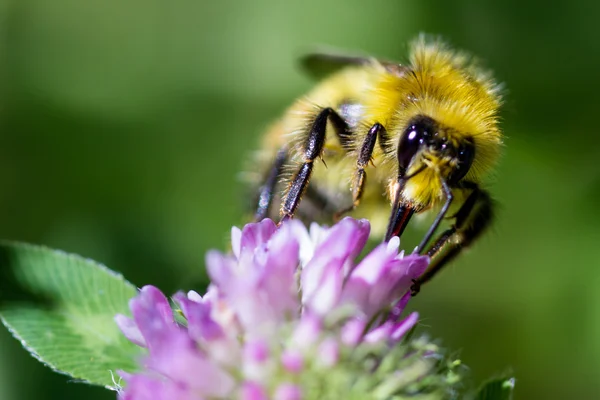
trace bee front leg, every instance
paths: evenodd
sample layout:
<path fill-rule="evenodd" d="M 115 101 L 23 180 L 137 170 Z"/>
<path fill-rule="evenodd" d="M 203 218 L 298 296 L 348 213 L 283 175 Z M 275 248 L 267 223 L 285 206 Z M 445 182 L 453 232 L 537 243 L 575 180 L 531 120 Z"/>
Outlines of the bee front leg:
<path fill-rule="evenodd" d="M 343 147 L 347 147 L 350 131 L 347 125 L 341 117 L 333 109 L 328 107 L 321 110 L 315 119 L 308 134 L 306 142 L 304 146 L 304 160 L 298 171 L 294 176 L 287 192 L 281 207 L 282 221 L 293 217 L 301 199 L 305 192 L 313 170 L 315 160 L 322 156 L 324 146 L 326 139 L 326 131 L 328 119 L 331 122 Z"/>
<path fill-rule="evenodd" d="M 455 222 L 452 227 L 441 234 L 433 245 L 429 248 L 427 253 L 433 260 L 426 272 L 415 280 L 411 290 L 413 296 L 419 292 L 421 286 L 430 280 L 446 265 L 451 261 L 465 248 L 481 235 L 490 224 L 493 218 L 493 201 L 488 192 L 482 189 L 476 184 L 472 182 L 463 182 L 454 189 L 461 190 L 469 190 L 471 192 L 458 211 L 454 216 Z"/>
<path fill-rule="evenodd" d="M 366 173 L 365 169 L 371 160 L 374 148 L 378 137 L 382 143 L 387 134 L 384 126 L 376 122 L 370 129 L 364 140 L 359 153 L 357 161 L 356 168 L 352 181 L 352 194 L 353 200 L 352 205 L 336 213 L 334 218 L 339 219 L 342 215 L 351 211 L 359 205 L 363 194 L 366 183 Z"/>
<path fill-rule="evenodd" d="M 267 217 L 268 217 L 275 193 L 276 187 L 282 172 L 283 166 L 288 157 L 288 150 L 287 146 L 283 146 L 278 152 L 267 177 L 263 185 L 260 187 L 259 192 L 257 209 L 255 213 L 255 221 L 260 221 Z"/>
<path fill-rule="evenodd" d="M 454 197 L 450 187 L 446 181 L 442 179 L 441 182 L 443 191 L 445 195 L 446 200 L 440 211 L 416 250 L 416 253 L 421 253 L 441 223 L 449 209 Z"/>

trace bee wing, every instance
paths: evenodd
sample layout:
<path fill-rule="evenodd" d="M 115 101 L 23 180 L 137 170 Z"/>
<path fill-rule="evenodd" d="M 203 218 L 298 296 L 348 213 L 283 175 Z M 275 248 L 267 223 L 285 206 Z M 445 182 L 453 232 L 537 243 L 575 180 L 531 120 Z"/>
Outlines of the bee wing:
<path fill-rule="evenodd" d="M 348 66 L 355 66 L 378 65 L 382 66 L 391 73 L 402 74 L 406 71 L 406 67 L 402 66 L 395 62 L 362 55 L 351 54 L 338 51 L 321 51 L 307 54 L 300 59 L 300 64 L 307 73 L 314 78 L 321 79 Z"/>

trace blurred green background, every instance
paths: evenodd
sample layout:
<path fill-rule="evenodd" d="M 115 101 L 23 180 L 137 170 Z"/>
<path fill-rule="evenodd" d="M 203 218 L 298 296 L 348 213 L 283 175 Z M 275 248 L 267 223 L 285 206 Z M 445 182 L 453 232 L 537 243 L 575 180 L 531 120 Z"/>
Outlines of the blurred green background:
<path fill-rule="evenodd" d="M 79 0 L 0 0 L 0 237 L 41 243 L 94 258 L 121 272 L 138 286 L 153 282 L 169 294 L 179 288 L 202 288 L 205 282 L 203 253 L 210 248 L 225 248 L 230 226 L 241 222 L 245 194 L 239 183 L 239 172 L 264 127 L 312 84 L 295 65 L 298 55 L 320 43 L 402 60 L 408 40 L 421 31 L 442 35 L 454 45 L 477 54 L 507 86 L 508 94 L 502 120 L 507 137 L 504 156 L 490 187 L 502 206 L 493 232 L 425 289 L 412 304 L 422 315 L 422 329 L 460 353 L 475 382 L 511 368 L 517 378 L 516 399 L 600 399 L 600 209 L 600 138 L 597 126 L 600 84 L 600 46 L 596 3 L 548 1 L 537 4 L 520 1 L 399 1 L 395 0 L 278 2 L 273 0 L 238 1 L 146 0 L 87 2 Z M 114 399 L 116 394 L 72 382 L 35 362 L 6 331 L 0 328 L 0 400 L 49 399 Z"/>

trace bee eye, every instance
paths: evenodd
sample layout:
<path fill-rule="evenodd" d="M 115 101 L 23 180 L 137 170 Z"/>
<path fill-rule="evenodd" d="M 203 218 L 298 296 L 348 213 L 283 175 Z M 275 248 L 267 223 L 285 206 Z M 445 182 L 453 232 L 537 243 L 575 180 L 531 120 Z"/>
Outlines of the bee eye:
<path fill-rule="evenodd" d="M 472 165 L 475 154 L 475 150 L 474 145 L 470 142 L 463 144 L 458 148 L 457 155 L 458 162 L 456 168 L 449 178 L 450 183 L 456 183 L 460 181 L 467 173 Z"/>
<path fill-rule="evenodd" d="M 403 175 L 409 167 L 414 157 L 418 151 L 421 145 L 428 142 L 435 131 L 435 129 L 432 119 L 425 117 L 421 117 L 408 125 L 401 137 L 398 148 L 398 159 L 400 175 Z"/>

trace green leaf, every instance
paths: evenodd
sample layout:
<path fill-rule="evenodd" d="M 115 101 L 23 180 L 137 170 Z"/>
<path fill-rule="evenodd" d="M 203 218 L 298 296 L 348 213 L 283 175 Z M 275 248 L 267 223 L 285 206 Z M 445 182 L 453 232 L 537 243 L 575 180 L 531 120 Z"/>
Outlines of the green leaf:
<path fill-rule="evenodd" d="M 487 382 L 481 387 L 475 399 L 476 400 L 511 400 L 515 383 L 515 378 L 503 378 L 501 379 L 494 379 Z"/>
<path fill-rule="evenodd" d="M 129 342 L 121 333 L 113 319 L 116 313 L 129 314 L 128 300 L 137 294 L 137 289 L 120 275 L 93 261 L 59 251 L 33 245 L 5 242 L 0 242 L 0 319 L 9 330 L 35 358 L 54 370 L 84 382 L 117 389 L 119 380 L 116 371 L 121 369 L 131 371 L 136 370 L 136 362 L 143 350 Z"/>

